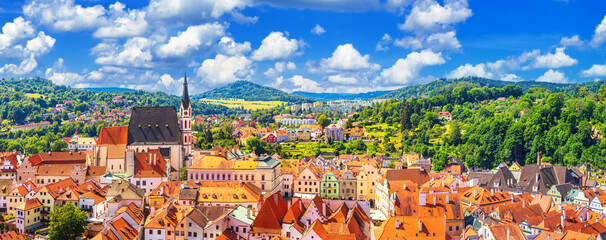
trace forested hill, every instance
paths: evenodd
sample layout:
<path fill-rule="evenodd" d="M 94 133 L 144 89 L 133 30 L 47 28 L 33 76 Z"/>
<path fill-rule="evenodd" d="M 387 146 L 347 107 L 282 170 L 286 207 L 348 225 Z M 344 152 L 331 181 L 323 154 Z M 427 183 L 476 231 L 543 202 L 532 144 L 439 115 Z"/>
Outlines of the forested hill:
<path fill-rule="evenodd" d="M 356 93 L 358 94 L 350 93 L 323 93 L 301 92 L 297 91 L 292 93 L 294 94 L 312 99 L 318 101 L 344 100 L 366 100 L 380 97 L 390 92 L 388 91 L 378 91 L 363 93 Z"/>
<path fill-rule="evenodd" d="M 178 106 L 180 101 L 181 97 L 160 92 L 130 91 L 117 93 L 103 92 L 96 93 L 88 90 L 53 84 L 51 81 L 36 77 L 28 79 L 22 79 L 4 80 L 0 81 L 0 119 L 7 120 L 15 124 L 23 124 L 29 122 L 38 122 L 42 120 L 41 115 L 50 111 L 56 104 L 61 103 L 65 100 L 73 102 L 71 111 L 78 112 L 88 112 L 93 102 L 100 104 L 108 104 L 110 108 L 119 107 L 125 104 L 134 104 L 140 106 Z M 235 111 L 223 106 L 200 103 L 193 103 L 192 107 L 195 114 L 206 114 L 221 113 L 230 114 Z M 113 98 L 120 95 L 126 102 L 117 103 L 113 103 Z"/>
<path fill-rule="evenodd" d="M 204 98 L 219 99 L 243 99 L 249 101 L 281 101 L 293 103 L 297 103 L 312 102 L 312 100 L 298 95 L 290 94 L 274 88 L 263 86 L 247 81 L 239 81 L 205 92 L 204 93 L 192 96 L 193 101 L 197 101 Z"/>
<path fill-rule="evenodd" d="M 433 96 L 442 94 L 451 90 L 459 86 L 465 86 L 469 89 L 486 87 L 490 88 L 494 87 L 501 88 L 507 85 L 516 85 L 521 87 L 525 90 L 536 87 L 546 88 L 552 92 L 569 92 L 574 90 L 577 86 L 582 87 L 587 87 L 589 91 L 596 92 L 604 81 L 592 82 L 577 84 L 562 84 L 545 82 L 527 81 L 516 82 L 495 80 L 477 77 L 464 77 L 466 78 L 450 79 L 439 79 L 426 84 L 423 84 L 408 86 L 397 89 L 382 96 L 379 98 L 395 98 L 400 99 L 414 97 L 420 97 L 423 95 Z"/>

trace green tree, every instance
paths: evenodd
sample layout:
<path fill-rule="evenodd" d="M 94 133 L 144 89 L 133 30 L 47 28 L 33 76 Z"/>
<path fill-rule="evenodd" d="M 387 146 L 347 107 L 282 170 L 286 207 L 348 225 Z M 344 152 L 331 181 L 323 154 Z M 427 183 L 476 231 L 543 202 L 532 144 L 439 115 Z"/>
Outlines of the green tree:
<path fill-rule="evenodd" d="M 62 152 L 67 151 L 68 147 L 68 143 L 62 140 L 58 140 L 54 142 L 51 148 L 51 152 Z"/>
<path fill-rule="evenodd" d="M 453 145 L 457 145 L 460 143 L 461 139 L 461 132 L 460 128 L 459 123 L 458 121 L 454 121 L 452 122 L 451 122 L 449 131 L 450 139 L 450 144 Z"/>
<path fill-rule="evenodd" d="M 181 167 L 180 174 L 180 180 L 182 181 L 186 181 L 187 179 L 187 167 L 183 167 L 182 169 Z"/>
<path fill-rule="evenodd" d="M 317 123 L 324 128 L 330 124 L 330 120 L 323 114 L 318 118 Z"/>
<path fill-rule="evenodd" d="M 54 210 L 50 211 L 50 221 L 49 240 L 56 240 L 75 239 L 83 235 L 85 231 L 87 224 L 87 217 L 86 213 L 72 204 L 73 203 L 68 202 L 62 206 L 55 206 Z"/>

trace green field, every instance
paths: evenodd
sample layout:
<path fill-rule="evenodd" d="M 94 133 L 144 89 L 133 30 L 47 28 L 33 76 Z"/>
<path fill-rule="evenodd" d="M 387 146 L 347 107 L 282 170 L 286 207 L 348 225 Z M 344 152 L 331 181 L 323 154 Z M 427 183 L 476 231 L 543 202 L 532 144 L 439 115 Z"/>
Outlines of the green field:
<path fill-rule="evenodd" d="M 212 99 L 204 98 L 199 100 L 201 102 L 211 104 L 220 105 L 225 106 L 229 108 L 242 108 L 247 110 L 251 110 L 266 109 L 287 104 L 287 102 L 279 101 L 249 101 L 241 99 Z"/>

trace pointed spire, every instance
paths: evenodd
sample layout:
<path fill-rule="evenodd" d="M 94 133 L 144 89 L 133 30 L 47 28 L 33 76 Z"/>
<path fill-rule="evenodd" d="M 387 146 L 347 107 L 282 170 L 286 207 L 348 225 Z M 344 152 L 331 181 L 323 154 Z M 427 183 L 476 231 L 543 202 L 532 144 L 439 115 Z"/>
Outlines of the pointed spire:
<path fill-rule="evenodd" d="M 188 108 L 191 105 L 188 92 L 188 85 L 187 80 L 186 69 L 185 71 L 183 87 L 183 93 L 181 103 L 184 108 Z"/>

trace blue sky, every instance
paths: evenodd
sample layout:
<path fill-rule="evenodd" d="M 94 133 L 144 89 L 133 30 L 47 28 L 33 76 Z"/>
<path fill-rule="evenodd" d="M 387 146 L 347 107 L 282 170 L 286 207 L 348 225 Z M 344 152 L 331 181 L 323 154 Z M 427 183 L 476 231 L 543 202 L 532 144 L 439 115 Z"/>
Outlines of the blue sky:
<path fill-rule="evenodd" d="M 334 92 L 362 92 L 392 89 L 408 85 L 423 83 L 442 77 L 478 76 L 511 81 L 529 80 L 568 83 L 592 81 L 606 77 L 606 2 L 598 0 L 357 0 L 156 0 L 149 1 L 56 0 L 0 1 L 0 78 L 40 76 L 61 84 L 77 87 L 123 87 L 179 94 L 186 66 L 192 93 L 199 93 L 239 80 L 248 80 L 287 91 Z"/>

